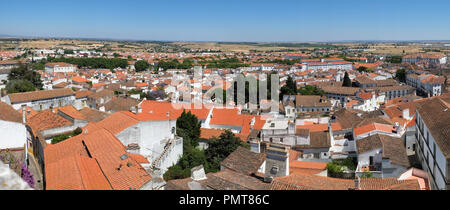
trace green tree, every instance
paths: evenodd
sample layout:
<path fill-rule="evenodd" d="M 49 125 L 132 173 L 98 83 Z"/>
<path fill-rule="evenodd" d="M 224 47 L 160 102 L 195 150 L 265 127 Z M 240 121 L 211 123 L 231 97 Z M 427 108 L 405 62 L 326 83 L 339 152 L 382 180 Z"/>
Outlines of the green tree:
<path fill-rule="evenodd" d="M 280 94 L 279 99 L 282 100 L 284 95 L 297 95 L 297 87 L 295 81 L 289 76 L 286 82 L 286 85 L 280 88 Z"/>
<path fill-rule="evenodd" d="M 141 61 L 137 61 L 135 64 L 135 68 L 137 72 L 139 72 L 147 70 L 150 66 L 150 65 L 147 61 L 143 60 L 139 60 Z"/>
<path fill-rule="evenodd" d="M 364 66 L 359 66 L 361 67 L 357 67 L 359 68 L 357 69 L 360 73 L 364 72 L 368 72 L 368 68 Z"/>
<path fill-rule="evenodd" d="M 372 178 L 373 176 L 372 172 L 368 171 L 370 172 L 364 172 L 361 177 L 362 178 Z"/>
<path fill-rule="evenodd" d="M 240 146 L 249 147 L 244 144 L 242 140 L 234 135 L 231 131 L 227 130 L 217 138 L 210 139 L 208 148 L 206 149 L 205 154 L 208 164 L 205 168 L 205 170 L 211 172 L 215 172 L 220 170 L 220 163 L 234 151 Z"/>
<path fill-rule="evenodd" d="M 352 87 L 352 82 L 350 78 L 349 77 L 348 73 L 346 71 L 344 77 L 343 81 L 343 85 L 341 86 L 348 87 Z"/>
<path fill-rule="evenodd" d="M 405 83 L 406 81 L 406 73 L 405 69 L 402 68 L 402 69 L 397 70 L 395 76 L 395 77 L 398 81 L 403 82 Z"/>
<path fill-rule="evenodd" d="M 324 96 L 325 94 L 325 93 L 322 89 L 318 88 L 315 86 L 309 85 L 304 86 L 306 87 L 302 87 L 297 91 L 302 95 L 317 95 Z"/>
<path fill-rule="evenodd" d="M 32 65 L 32 68 L 35 70 L 44 70 L 45 69 L 45 65 L 41 63 L 36 63 Z"/>
<path fill-rule="evenodd" d="M 190 173 L 189 169 L 183 169 L 180 165 L 176 164 L 168 168 L 168 169 L 163 176 L 164 180 L 169 181 L 167 180 L 177 179 L 181 179 L 189 177 Z"/>
<path fill-rule="evenodd" d="M 65 49 L 64 52 L 64 54 L 74 54 L 74 51 L 69 49 Z"/>
<path fill-rule="evenodd" d="M 43 85 L 42 83 L 40 74 L 35 71 L 32 70 L 28 65 L 20 64 L 17 68 L 13 68 L 8 75 L 8 80 L 12 81 L 15 80 L 25 80 L 30 82 L 34 87 L 38 89 L 42 89 Z"/>
<path fill-rule="evenodd" d="M 201 124 L 198 120 L 197 116 L 193 115 L 190 111 L 186 113 L 184 109 L 181 115 L 177 120 L 176 123 L 177 129 L 176 131 L 177 135 L 183 138 L 183 140 L 185 148 L 187 148 L 191 146 L 193 147 L 197 147 L 198 145 L 198 140 L 200 136 L 200 130 Z"/>
<path fill-rule="evenodd" d="M 9 94 L 14 93 L 24 92 L 28 92 L 36 90 L 35 86 L 29 81 L 27 80 L 11 80 L 9 81 L 8 81 L 5 88 Z"/>
<path fill-rule="evenodd" d="M 61 57 L 57 58 L 53 57 L 48 57 L 46 62 L 63 62 L 72 64 L 76 65 L 81 68 L 100 68 L 111 69 L 111 70 L 115 68 L 125 68 L 128 66 L 128 62 L 126 59 L 116 58 L 90 58 L 86 57 L 80 58 L 69 57 L 71 58 Z"/>

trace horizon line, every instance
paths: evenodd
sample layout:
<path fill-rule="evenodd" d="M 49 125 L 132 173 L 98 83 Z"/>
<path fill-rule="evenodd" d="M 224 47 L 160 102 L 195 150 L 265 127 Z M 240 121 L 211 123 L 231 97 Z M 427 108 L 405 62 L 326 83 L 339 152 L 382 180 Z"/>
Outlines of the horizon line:
<path fill-rule="evenodd" d="M 391 39 L 371 39 L 363 40 L 365 39 L 343 40 L 323 40 L 301 41 L 235 41 L 213 40 L 169 40 L 147 39 L 143 39 L 121 38 L 108 38 L 104 37 L 100 38 L 92 37 L 73 37 L 69 36 L 65 37 L 53 36 L 38 36 L 18 35 L 0 34 L 0 39 L 10 39 L 14 38 L 29 39 L 67 39 L 80 40 L 105 41 L 124 41 L 147 42 L 211 42 L 215 43 L 219 42 L 230 43 L 343 43 L 348 42 L 346 43 L 359 42 L 450 42 L 450 40 L 428 39 L 407 39 L 403 40 L 395 39 L 389 40 Z"/>

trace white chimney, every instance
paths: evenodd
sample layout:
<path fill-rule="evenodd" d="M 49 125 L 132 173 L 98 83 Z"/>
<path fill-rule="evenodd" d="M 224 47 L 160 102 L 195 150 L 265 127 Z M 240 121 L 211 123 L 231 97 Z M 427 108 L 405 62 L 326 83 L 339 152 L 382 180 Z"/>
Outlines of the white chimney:
<path fill-rule="evenodd" d="M 250 144 L 250 151 L 257 153 L 258 153 L 262 152 L 260 150 L 260 142 L 257 140 L 253 140 L 255 141 L 251 141 Z"/>
<path fill-rule="evenodd" d="M 25 125 L 26 123 L 26 105 L 22 105 L 22 120 Z"/>
<path fill-rule="evenodd" d="M 360 177 L 356 177 L 358 178 L 355 178 L 354 183 L 355 181 L 355 188 L 356 190 L 360 190 Z"/>
<path fill-rule="evenodd" d="M 200 165 L 191 169 L 191 178 L 195 181 L 204 180 L 208 178 L 206 177 L 203 165 Z"/>
<path fill-rule="evenodd" d="M 409 120 L 410 116 L 409 112 L 409 108 L 405 109 L 402 111 L 402 117 L 407 120 Z"/>

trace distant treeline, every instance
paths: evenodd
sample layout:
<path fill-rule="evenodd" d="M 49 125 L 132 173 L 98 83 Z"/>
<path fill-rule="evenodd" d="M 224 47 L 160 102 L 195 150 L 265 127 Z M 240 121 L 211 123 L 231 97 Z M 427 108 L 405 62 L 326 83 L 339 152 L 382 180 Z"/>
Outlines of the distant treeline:
<path fill-rule="evenodd" d="M 260 63 L 274 63 L 279 64 L 290 65 L 294 65 L 296 63 L 300 63 L 300 59 L 287 59 L 283 60 L 279 59 L 274 59 L 276 60 L 271 60 L 259 62 Z"/>
<path fill-rule="evenodd" d="M 193 67 L 193 64 L 192 59 L 186 59 L 181 63 L 176 59 L 171 59 L 173 60 L 162 61 L 158 61 L 158 65 L 157 63 L 158 68 L 161 68 L 165 70 L 170 69 L 189 69 Z"/>
<path fill-rule="evenodd" d="M 218 44 L 230 44 L 249 45 L 263 47 L 282 47 L 301 48 L 334 48 L 343 47 L 341 46 L 328 44 L 310 43 L 267 43 L 247 42 L 218 42 Z"/>
<path fill-rule="evenodd" d="M 231 68 L 246 67 L 250 66 L 249 64 L 245 64 L 241 62 L 238 58 L 225 58 L 227 59 L 215 60 L 203 61 L 199 61 L 199 64 L 208 66 L 206 67 L 208 68 Z"/>
<path fill-rule="evenodd" d="M 402 56 L 389 56 L 391 57 L 386 57 L 386 62 L 395 63 L 402 63 Z"/>
<path fill-rule="evenodd" d="M 258 46 L 265 47 L 284 47 L 303 48 L 308 47 L 313 48 L 336 48 L 341 47 L 341 46 L 326 44 L 320 44 L 302 43 L 260 43 L 262 44 L 258 44 Z"/>
<path fill-rule="evenodd" d="M 128 62 L 126 59 L 114 58 L 69 58 L 61 57 L 57 58 L 53 57 L 48 57 L 47 60 L 49 62 L 63 62 L 72 64 L 76 65 L 80 68 L 95 68 L 112 69 L 120 67 L 121 68 L 125 68 L 128 66 Z"/>
<path fill-rule="evenodd" d="M 225 58 L 227 59 L 214 60 L 210 60 L 206 61 L 206 60 L 199 61 L 197 65 L 207 66 L 205 67 L 207 68 L 229 68 L 248 67 L 249 65 L 250 64 L 245 64 L 237 58 Z M 160 68 L 161 68 L 165 70 L 170 69 L 189 69 L 193 67 L 194 65 L 192 59 L 186 59 L 181 63 L 176 59 L 171 59 L 173 60 L 160 61 L 159 60 L 157 65 L 159 69 Z"/>

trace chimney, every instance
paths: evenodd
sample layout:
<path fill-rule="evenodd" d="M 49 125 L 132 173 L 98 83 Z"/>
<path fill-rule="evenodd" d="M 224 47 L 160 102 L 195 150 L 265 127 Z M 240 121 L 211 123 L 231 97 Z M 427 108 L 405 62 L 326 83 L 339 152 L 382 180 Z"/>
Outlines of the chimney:
<path fill-rule="evenodd" d="M 286 147 L 281 145 L 269 144 L 268 142 L 266 149 L 266 157 L 265 176 L 264 180 L 272 180 L 273 177 L 288 176 L 289 174 L 289 149 Z"/>
<path fill-rule="evenodd" d="M 258 140 L 254 140 L 250 142 L 250 151 L 257 153 L 258 153 L 262 152 L 260 150 L 260 142 Z"/>
<path fill-rule="evenodd" d="M 410 116 L 409 112 L 409 108 L 402 110 L 402 117 L 407 120 L 409 120 Z"/>
<path fill-rule="evenodd" d="M 358 190 L 362 189 L 360 187 L 360 177 L 356 177 L 354 181 L 355 185 L 355 189 Z"/>
<path fill-rule="evenodd" d="M 26 124 L 26 105 L 22 105 L 22 118 L 23 124 Z"/>
<path fill-rule="evenodd" d="M 195 181 L 204 180 L 208 178 L 206 177 L 203 165 L 200 165 L 191 169 L 191 178 Z"/>

